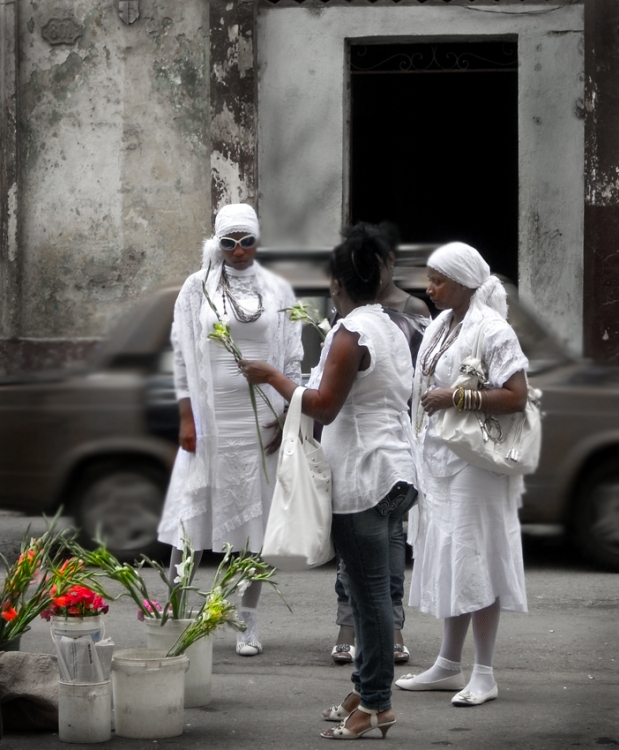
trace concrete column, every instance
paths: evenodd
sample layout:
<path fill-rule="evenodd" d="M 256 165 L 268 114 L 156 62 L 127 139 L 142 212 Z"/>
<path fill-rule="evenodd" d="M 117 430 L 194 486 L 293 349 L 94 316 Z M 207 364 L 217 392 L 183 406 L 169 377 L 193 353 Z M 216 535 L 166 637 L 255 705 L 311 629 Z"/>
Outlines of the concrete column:
<path fill-rule="evenodd" d="M 255 41 L 256 3 L 252 0 L 211 0 L 209 9 L 210 25 L 210 91 L 211 125 L 211 197 L 214 214 L 224 204 L 231 202 L 247 202 L 257 208 L 256 121 L 256 96 Z"/>
<path fill-rule="evenodd" d="M 17 119 L 18 1 L 5 0 L 0 3 L 0 339 L 9 338 L 18 335 L 20 300 L 19 290 L 20 262 L 18 248 L 18 194 Z"/>
<path fill-rule="evenodd" d="M 586 79 L 585 100 L 585 197 L 583 326 L 585 355 L 600 360 L 619 364 L 619 4 L 614 0 L 587 0 L 585 7 L 585 75 Z"/>

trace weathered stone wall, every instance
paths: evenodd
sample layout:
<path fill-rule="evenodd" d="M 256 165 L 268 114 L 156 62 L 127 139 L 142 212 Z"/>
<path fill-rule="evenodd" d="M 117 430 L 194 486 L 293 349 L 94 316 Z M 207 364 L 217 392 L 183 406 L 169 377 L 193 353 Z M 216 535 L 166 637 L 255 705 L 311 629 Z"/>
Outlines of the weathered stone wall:
<path fill-rule="evenodd" d="M 584 190 L 584 84 L 583 5 L 566 5 L 549 12 L 546 4 L 488 5 L 476 13 L 466 4 L 378 4 L 370 8 L 318 2 L 300 8 L 289 2 L 274 6 L 262 5 L 258 18 L 258 65 L 260 212 L 265 235 L 274 243 L 327 244 L 337 242 L 340 225 L 347 220 L 346 197 L 349 125 L 346 58 L 347 40 L 406 41 L 458 38 L 476 39 L 517 38 L 519 61 L 519 284 L 522 297 L 573 352 L 581 351 L 582 329 L 583 212 Z M 456 133 L 466 149 L 466 132 L 460 128 Z"/>
<path fill-rule="evenodd" d="M 41 2 L 19 2 L 19 155 L 21 172 L 18 199 L 22 276 L 19 327 L 13 334 L 23 337 L 90 337 L 104 334 L 111 322 L 145 290 L 164 281 L 185 276 L 199 264 L 201 241 L 210 227 L 208 3 L 198 0 L 171 3 L 164 0 L 138 0 L 139 17 L 128 25 L 118 15 L 119 2 L 92 0 Z M 75 43 L 55 43 L 52 20 L 78 29 Z"/>

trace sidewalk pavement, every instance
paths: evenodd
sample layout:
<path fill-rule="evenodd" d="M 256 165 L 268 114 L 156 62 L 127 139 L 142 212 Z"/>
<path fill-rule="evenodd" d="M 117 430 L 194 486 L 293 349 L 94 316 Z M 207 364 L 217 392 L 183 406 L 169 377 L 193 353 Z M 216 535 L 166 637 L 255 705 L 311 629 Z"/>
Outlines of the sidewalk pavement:
<path fill-rule="evenodd" d="M 597 748 L 603 745 L 619 746 L 619 690 L 617 676 L 617 575 L 581 570 L 550 569 L 527 570 L 529 615 L 503 614 L 494 664 L 500 698 L 477 708 L 457 708 L 450 705 L 451 692 L 410 693 L 394 688 L 393 703 L 398 722 L 387 734 L 388 749 L 425 750 L 453 746 L 463 750 L 502 750 L 506 749 L 563 750 L 570 747 Z M 143 750 L 147 748 L 259 750 L 326 750 L 328 746 L 318 733 L 329 725 L 320 718 L 321 709 L 340 702 L 350 690 L 350 667 L 334 665 L 329 655 L 337 632 L 335 624 L 334 564 L 301 574 L 277 573 L 280 588 L 294 612 L 290 613 L 270 586 L 265 586 L 259 610 L 260 635 L 265 651 L 255 658 L 236 656 L 234 631 L 218 630 L 214 640 L 213 697 L 210 707 L 185 710 L 185 733 L 180 737 L 156 740 L 134 740 L 113 736 L 107 748 Z M 434 661 L 440 644 L 441 622 L 408 609 L 404 636 L 412 657 L 408 665 L 396 668 L 396 676 L 425 669 Z M 145 630 L 130 599 L 124 598 L 112 604 L 106 619 L 106 636 L 112 637 L 118 649 L 146 646 Z M 69 745 L 59 741 L 57 734 L 6 734 L 0 743 L 1 750 L 50 750 L 58 748 L 89 748 L 93 745 Z M 22 639 L 23 651 L 54 653 L 47 623 L 39 619 Z M 216 565 L 209 559 L 198 571 L 196 584 L 208 587 Z M 154 571 L 147 571 L 149 588 L 156 599 L 164 596 L 163 586 Z M 469 633 L 462 664 L 468 674 L 473 660 L 472 637 Z"/>

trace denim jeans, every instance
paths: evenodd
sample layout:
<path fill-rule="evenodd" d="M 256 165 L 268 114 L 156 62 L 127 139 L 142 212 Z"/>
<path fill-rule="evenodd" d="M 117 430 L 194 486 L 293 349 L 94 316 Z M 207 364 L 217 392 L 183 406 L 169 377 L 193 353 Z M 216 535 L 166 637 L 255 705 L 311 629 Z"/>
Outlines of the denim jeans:
<path fill-rule="evenodd" d="M 404 530 L 402 516 L 396 521 L 396 527 L 390 541 L 390 588 L 395 630 L 402 630 L 405 620 L 405 614 L 403 604 L 406 557 L 406 536 Z M 338 570 L 334 587 L 337 597 L 337 606 L 336 625 L 354 627 L 353 612 L 349 597 L 341 580 L 339 555 L 336 556 Z"/>
<path fill-rule="evenodd" d="M 374 507 L 362 512 L 350 514 L 334 514 L 332 528 L 334 544 L 340 556 L 341 574 L 345 588 L 350 594 L 356 638 L 355 668 L 351 677 L 353 684 L 361 696 L 361 705 L 366 708 L 381 711 L 391 708 L 391 686 L 394 674 L 394 624 L 391 585 L 390 555 L 391 541 L 403 516 L 413 504 L 417 493 L 411 485 L 406 493 L 399 501 L 396 507 L 391 507 L 383 500 Z"/>

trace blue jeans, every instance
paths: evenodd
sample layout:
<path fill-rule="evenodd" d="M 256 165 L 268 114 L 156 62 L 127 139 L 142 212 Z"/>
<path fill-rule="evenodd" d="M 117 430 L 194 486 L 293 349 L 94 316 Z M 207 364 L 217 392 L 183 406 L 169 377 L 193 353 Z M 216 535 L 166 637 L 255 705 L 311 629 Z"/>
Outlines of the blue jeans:
<path fill-rule="evenodd" d="M 405 620 L 405 614 L 403 604 L 406 558 L 406 536 L 404 530 L 402 516 L 397 521 L 395 529 L 390 541 L 390 588 L 395 630 L 402 630 Z M 339 554 L 336 558 L 338 567 L 338 571 L 334 588 L 337 596 L 337 608 L 336 625 L 354 627 L 353 609 L 341 578 L 340 571 Z"/>
<path fill-rule="evenodd" d="M 389 503 L 386 498 L 372 508 L 362 512 L 350 514 L 334 514 L 332 528 L 334 544 L 340 556 L 342 578 L 346 589 L 350 594 L 356 638 L 355 668 L 351 677 L 356 690 L 361 694 L 361 706 L 383 712 L 391 707 L 391 686 L 394 674 L 394 623 L 391 587 L 390 552 L 392 538 L 403 516 L 413 504 L 417 493 L 413 486 L 409 486 L 406 494 L 400 496 L 395 505 Z"/>

